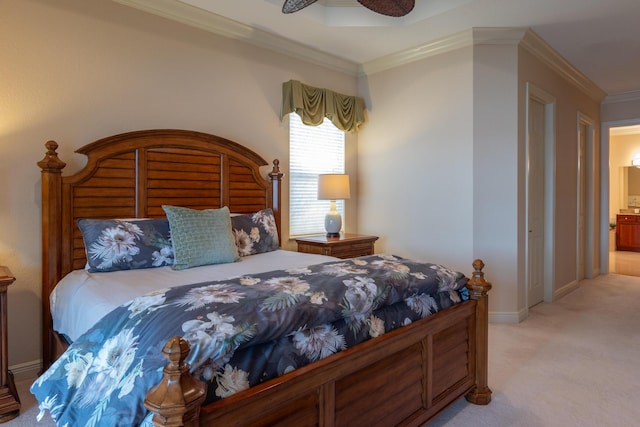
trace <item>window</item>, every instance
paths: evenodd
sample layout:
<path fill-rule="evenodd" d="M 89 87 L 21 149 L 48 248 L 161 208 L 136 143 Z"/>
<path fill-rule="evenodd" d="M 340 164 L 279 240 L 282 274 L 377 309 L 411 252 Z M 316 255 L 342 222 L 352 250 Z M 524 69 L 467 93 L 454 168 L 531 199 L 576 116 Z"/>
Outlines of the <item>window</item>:
<path fill-rule="evenodd" d="M 345 173 L 345 133 L 337 128 L 327 119 L 319 126 L 305 126 L 297 114 L 291 112 L 289 116 L 290 134 L 290 192 L 289 196 L 290 212 L 290 236 L 325 233 L 324 218 L 330 207 L 330 200 L 317 200 L 317 180 L 319 174 L 328 173 Z M 337 200 L 337 209 L 344 218 L 344 200 Z"/>

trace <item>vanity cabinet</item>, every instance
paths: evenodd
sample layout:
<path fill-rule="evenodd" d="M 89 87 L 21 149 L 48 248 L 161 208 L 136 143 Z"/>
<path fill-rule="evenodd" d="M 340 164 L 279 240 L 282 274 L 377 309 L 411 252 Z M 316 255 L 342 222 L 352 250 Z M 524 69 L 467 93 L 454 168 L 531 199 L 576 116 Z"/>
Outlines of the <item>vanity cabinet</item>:
<path fill-rule="evenodd" d="M 616 229 L 616 249 L 626 251 L 636 251 L 640 252 L 640 215 L 626 214 L 617 214 Z"/>

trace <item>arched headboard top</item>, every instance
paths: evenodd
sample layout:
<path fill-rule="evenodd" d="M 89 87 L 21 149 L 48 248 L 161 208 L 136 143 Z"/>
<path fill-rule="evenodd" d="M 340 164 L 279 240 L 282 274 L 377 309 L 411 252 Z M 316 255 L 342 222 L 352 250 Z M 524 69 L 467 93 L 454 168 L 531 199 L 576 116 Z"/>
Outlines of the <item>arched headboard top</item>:
<path fill-rule="evenodd" d="M 197 131 L 174 129 L 153 129 L 128 132 L 106 137 L 78 148 L 75 152 L 86 155 L 90 159 L 103 157 L 123 152 L 130 151 L 132 147 L 139 149 L 158 147 L 170 148 L 168 147 L 198 149 L 204 151 L 224 153 L 231 156 L 247 160 L 259 166 L 264 166 L 268 164 L 262 157 L 250 149 L 238 143 L 222 137 Z"/>

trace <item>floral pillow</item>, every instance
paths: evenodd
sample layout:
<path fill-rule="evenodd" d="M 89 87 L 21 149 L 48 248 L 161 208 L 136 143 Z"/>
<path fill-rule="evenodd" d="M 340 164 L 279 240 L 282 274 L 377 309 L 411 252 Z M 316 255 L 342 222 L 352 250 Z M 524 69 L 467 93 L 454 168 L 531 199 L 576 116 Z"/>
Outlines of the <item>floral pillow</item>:
<path fill-rule="evenodd" d="M 267 252 L 275 250 L 279 248 L 279 242 L 275 218 L 272 209 L 268 208 L 252 214 L 235 215 L 231 217 L 232 227 L 239 256 L 245 256 Z"/>
<path fill-rule="evenodd" d="M 165 218 L 157 219 L 118 219 L 108 220 L 82 219 L 78 220 L 78 225 L 82 233 L 87 261 L 86 269 L 90 272 L 105 272 L 123 270 L 159 267 L 174 264 L 174 256 L 170 236 L 169 221 Z"/>

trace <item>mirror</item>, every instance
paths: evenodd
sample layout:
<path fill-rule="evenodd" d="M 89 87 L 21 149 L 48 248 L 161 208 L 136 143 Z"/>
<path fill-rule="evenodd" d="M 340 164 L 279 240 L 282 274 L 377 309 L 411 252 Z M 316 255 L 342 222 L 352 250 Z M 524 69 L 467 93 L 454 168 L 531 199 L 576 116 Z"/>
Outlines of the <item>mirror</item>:
<path fill-rule="evenodd" d="M 636 167 L 622 167 L 620 180 L 621 186 L 620 184 L 621 207 L 629 209 L 640 208 L 640 168 Z"/>

